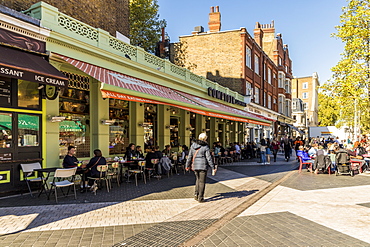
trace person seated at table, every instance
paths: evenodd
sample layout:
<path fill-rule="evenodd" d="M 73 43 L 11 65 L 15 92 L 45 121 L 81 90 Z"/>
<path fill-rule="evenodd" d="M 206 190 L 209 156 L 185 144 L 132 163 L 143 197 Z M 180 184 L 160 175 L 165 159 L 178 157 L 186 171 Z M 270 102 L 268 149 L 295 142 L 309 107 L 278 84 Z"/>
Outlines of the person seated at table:
<path fill-rule="evenodd" d="M 78 166 L 78 160 L 75 155 L 76 153 L 76 147 L 74 146 L 68 146 L 68 152 L 64 159 L 62 164 L 63 168 L 73 168 Z"/>
<path fill-rule="evenodd" d="M 167 155 L 165 156 L 169 157 L 171 156 L 171 145 L 166 145 L 164 150 L 162 151 L 163 155 Z"/>
<path fill-rule="evenodd" d="M 318 144 L 316 143 L 314 143 L 310 148 L 308 151 L 309 158 L 310 157 L 312 158 L 316 157 L 317 150 L 318 148 Z"/>
<path fill-rule="evenodd" d="M 348 155 L 350 156 L 350 160 L 353 161 L 360 163 L 360 168 L 362 169 L 364 165 L 365 167 L 366 162 L 363 157 L 364 156 L 358 155 L 356 151 L 348 150 L 347 151 Z"/>
<path fill-rule="evenodd" d="M 186 160 L 186 155 L 187 157 L 189 153 L 189 149 L 186 145 L 182 145 L 182 150 L 181 157 L 179 157 L 179 161 L 181 164 L 185 164 Z M 218 152 L 217 155 L 218 157 Z M 216 153 L 215 154 L 216 156 Z"/>
<path fill-rule="evenodd" d="M 297 156 L 301 157 L 303 163 L 312 163 L 311 167 L 313 166 L 314 162 L 314 160 L 309 157 L 307 152 L 304 151 L 304 147 L 303 146 L 299 146 L 298 150 L 297 151 Z M 312 168 L 309 168 L 310 172 L 312 172 Z"/>
<path fill-rule="evenodd" d="M 136 159 L 136 154 L 135 145 L 134 143 L 130 143 L 128 147 L 126 148 L 125 157 L 127 161 L 131 161 Z"/>
<path fill-rule="evenodd" d="M 162 152 L 159 151 L 159 147 L 157 146 L 155 146 L 146 156 L 146 167 L 149 168 L 155 168 L 156 173 L 157 175 L 159 171 L 158 169 L 158 165 L 159 164 L 155 165 L 151 162 L 153 158 L 154 159 L 158 159 L 159 162 L 160 160 L 163 156 Z"/>
<path fill-rule="evenodd" d="M 315 161 L 313 167 L 314 173 L 317 174 L 320 170 L 325 171 L 328 167 L 330 170 L 331 166 L 331 161 L 329 156 L 327 156 L 327 152 L 328 151 L 324 150 L 323 146 L 320 145 L 316 153 Z"/>
<path fill-rule="evenodd" d="M 80 167 L 78 166 L 79 162 L 77 158 L 75 157 L 76 149 L 74 146 L 69 146 L 68 148 L 68 152 L 63 161 L 63 165 L 62 163 L 63 168 L 71 168 L 78 167 L 76 173 L 77 174 L 81 176 L 82 182 L 82 188 L 81 192 L 83 193 L 85 190 L 87 184 L 86 177 L 86 173 L 87 171 L 84 164 L 83 163 Z"/>
<path fill-rule="evenodd" d="M 138 159 L 144 159 L 144 155 L 142 150 L 141 147 L 142 146 L 136 146 L 135 155 Z"/>
<path fill-rule="evenodd" d="M 106 160 L 102 155 L 102 154 L 101 150 L 97 149 L 96 149 L 92 152 L 94 152 L 94 157 L 90 159 L 89 163 L 85 166 L 88 170 L 87 176 L 89 177 L 98 178 L 100 177 L 100 173 L 97 169 L 97 166 L 102 165 L 106 165 Z M 93 180 L 90 180 L 89 183 L 90 186 L 92 186 L 94 182 Z M 106 174 L 102 174 L 103 177 Z"/>

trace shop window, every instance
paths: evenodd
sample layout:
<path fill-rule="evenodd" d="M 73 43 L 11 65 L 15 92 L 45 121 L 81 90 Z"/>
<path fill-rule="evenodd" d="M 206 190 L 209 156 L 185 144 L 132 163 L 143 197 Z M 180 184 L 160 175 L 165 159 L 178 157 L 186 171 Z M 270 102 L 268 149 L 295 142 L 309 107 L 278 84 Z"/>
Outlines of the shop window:
<path fill-rule="evenodd" d="M 59 96 L 59 109 L 60 115 L 66 117 L 65 121 L 59 122 L 59 140 L 60 144 L 59 157 L 62 158 L 67 154 L 67 148 L 71 145 L 76 147 L 76 156 L 81 158 L 84 157 L 90 157 L 90 137 L 89 124 L 90 120 L 89 117 L 90 109 L 89 104 L 90 100 L 89 87 L 89 77 L 71 73 L 63 72 L 69 79 L 68 82 L 69 88 L 61 88 Z"/>
<path fill-rule="evenodd" d="M 130 102 L 116 99 L 109 99 L 109 118 L 115 122 L 109 126 L 109 154 L 123 154 L 125 151 L 125 147 L 127 147 L 129 143 L 129 103 Z"/>
<path fill-rule="evenodd" d="M 21 80 L 18 80 L 18 107 L 22 107 L 32 109 L 39 109 L 40 107 L 40 90 L 38 89 L 39 85 L 38 83 Z"/>
<path fill-rule="evenodd" d="M 196 127 L 195 129 L 196 125 L 196 115 L 195 113 L 191 113 L 190 118 L 190 142 L 188 143 L 192 143 L 192 141 L 197 139 L 196 136 Z"/>
<path fill-rule="evenodd" d="M 18 114 L 18 146 L 39 146 L 40 139 L 40 135 L 39 116 L 34 115 L 22 114 Z"/>
<path fill-rule="evenodd" d="M 146 152 L 148 149 L 158 145 L 156 132 L 157 134 L 157 105 L 153 104 L 145 104 L 144 107 L 145 107 L 144 114 L 144 121 L 143 125 L 144 131 L 144 148 Z"/>
<path fill-rule="evenodd" d="M 12 122 L 13 114 L 9 113 L 0 113 L 0 148 L 11 148 L 12 146 Z"/>
<path fill-rule="evenodd" d="M 40 85 L 39 83 L 21 80 L 6 78 L 4 77 L 0 77 L 0 106 L 7 107 L 12 107 L 16 108 L 18 107 L 31 109 L 36 110 L 41 110 L 41 90 L 37 89 Z"/>
<path fill-rule="evenodd" d="M 178 126 L 179 124 L 179 120 L 180 119 L 171 117 L 170 120 L 170 127 L 169 125 L 170 131 L 170 143 L 171 147 L 179 147 L 179 130 Z"/>

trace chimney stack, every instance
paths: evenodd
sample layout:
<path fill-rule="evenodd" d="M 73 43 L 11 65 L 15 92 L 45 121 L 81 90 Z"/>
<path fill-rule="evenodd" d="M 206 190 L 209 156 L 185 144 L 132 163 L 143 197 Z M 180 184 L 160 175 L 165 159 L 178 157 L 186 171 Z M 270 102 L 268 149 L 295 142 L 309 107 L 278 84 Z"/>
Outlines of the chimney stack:
<path fill-rule="evenodd" d="M 219 32 L 221 28 L 221 15 L 219 11 L 219 6 L 215 6 L 217 7 L 211 7 L 209 17 L 209 24 L 208 22 L 209 28 L 209 32 Z"/>

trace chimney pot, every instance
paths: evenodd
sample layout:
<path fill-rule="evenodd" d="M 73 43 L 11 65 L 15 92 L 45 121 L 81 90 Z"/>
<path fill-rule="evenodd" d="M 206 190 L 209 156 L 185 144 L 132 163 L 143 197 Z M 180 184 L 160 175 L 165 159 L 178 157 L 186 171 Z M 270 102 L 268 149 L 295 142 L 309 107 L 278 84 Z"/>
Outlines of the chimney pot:
<path fill-rule="evenodd" d="M 214 13 L 214 8 L 213 5 L 210 9 L 210 13 Z"/>
<path fill-rule="evenodd" d="M 216 6 L 216 8 L 215 12 L 219 12 L 219 6 Z"/>

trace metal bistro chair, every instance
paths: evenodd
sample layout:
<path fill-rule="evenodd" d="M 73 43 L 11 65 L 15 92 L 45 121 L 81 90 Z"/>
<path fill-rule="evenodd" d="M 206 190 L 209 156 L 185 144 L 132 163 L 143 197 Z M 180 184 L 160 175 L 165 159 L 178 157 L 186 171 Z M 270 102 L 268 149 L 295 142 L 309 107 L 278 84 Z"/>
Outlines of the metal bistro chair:
<path fill-rule="evenodd" d="M 158 165 L 159 161 L 159 159 L 151 159 L 151 162 L 154 166 L 153 168 L 146 168 L 144 169 L 148 171 L 148 176 L 150 181 L 150 178 L 153 173 L 154 171 L 155 173 L 155 165 L 156 166 Z M 159 181 L 159 176 L 158 179 Z"/>
<path fill-rule="evenodd" d="M 76 198 L 76 187 L 74 181 L 74 176 L 76 172 L 77 168 L 76 166 L 75 168 L 63 169 L 57 169 L 55 172 L 54 177 L 52 182 L 50 182 L 51 186 L 49 197 L 54 188 L 56 203 L 58 203 L 57 188 L 60 188 L 63 194 L 63 195 L 67 196 L 69 192 L 70 186 L 73 186 L 75 200 Z M 64 187 L 69 187 L 67 193 L 65 194 L 62 189 Z"/>
<path fill-rule="evenodd" d="M 94 184 L 93 187 L 96 187 L 97 185 L 98 180 L 99 182 L 101 187 L 101 181 L 104 181 L 105 179 L 107 191 L 109 192 L 110 184 L 110 178 L 108 175 L 108 165 L 97 165 L 97 170 L 99 173 L 99 177 L 88 177 L 88 180 L 94 180 Z M 96 192 L 97 188 L 94 188 L 93 191 L 96 196 Z"/>
<path fill-rule="evenodd" d="M 32 178 L 31 179 L 28 177 L 33 177 L 31 176 L 36 175 L 34 170 L 37 169 L 41 169 L 41 164 L 39 163 L 30 163 L 28 164 L 20 164 L 23 174 L 23 178 L 26 183 L 31 196 L 31 197 L 35 197 L 33 196 L 31 188 L 30 183 L 36 183 L 34 182 L 40 183 L 40 189 L 42 187 L 45 180 L 45 178 L 37 176 L 38 177 Z M 45 190 L 48 188 L 44 188 Z"/>
<path fill-rule="evenodd" d="M 115 162 L 111 164 L 111 169 L 108 173 L 109 178 L 110 176 L 110 181 L 112 178 L 116 178 L 116 180 L 119 187 L 120 185 L 120 177 L 121 175 L 119 170 L 120 166 L 119 162 Z"/>
<path fill-rule="evenodd" d="M 144 170 L 145 172 L 145 167 L 146 161 L 139 161 L 138 164 L 138 169 L 131 170 L 131 169 L 128 170 L 129 176 L 132 174 L 136 175 L 135 176 L 136 187 L 138 185 L 137 178 L 137 177 L 138 174 L 142 174 L 143 179 L 145 184 L 146 184 L 146 178 L 145 174 Z"/>

